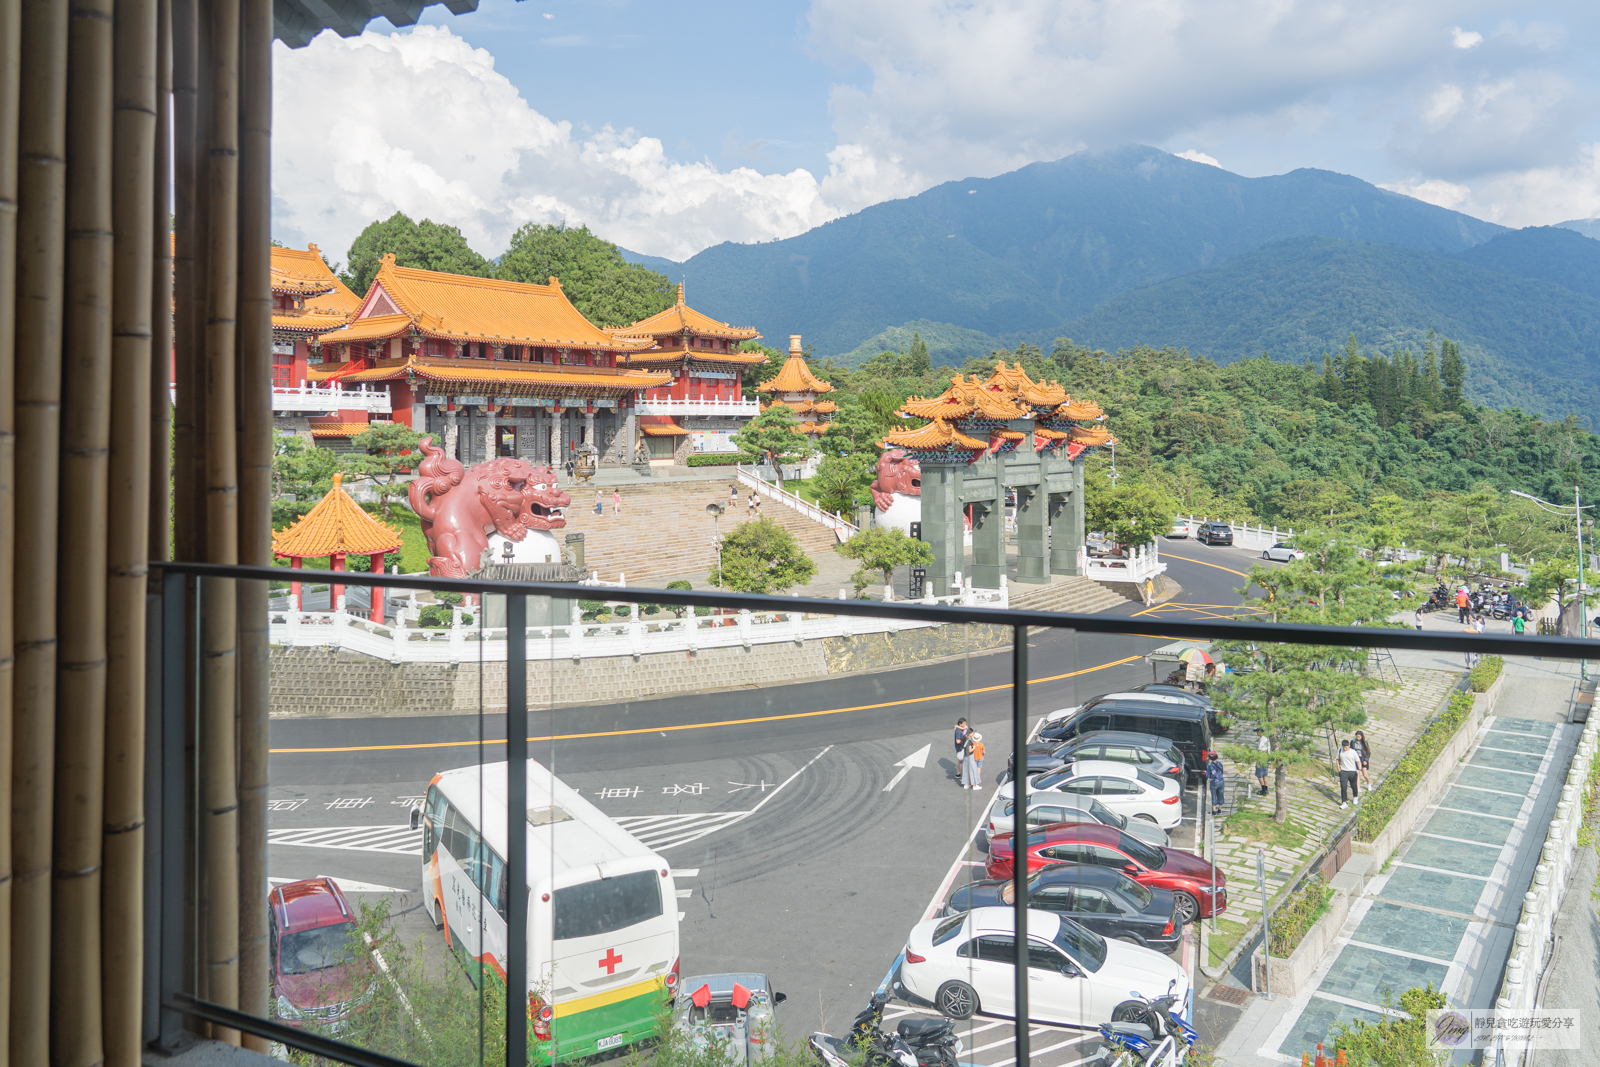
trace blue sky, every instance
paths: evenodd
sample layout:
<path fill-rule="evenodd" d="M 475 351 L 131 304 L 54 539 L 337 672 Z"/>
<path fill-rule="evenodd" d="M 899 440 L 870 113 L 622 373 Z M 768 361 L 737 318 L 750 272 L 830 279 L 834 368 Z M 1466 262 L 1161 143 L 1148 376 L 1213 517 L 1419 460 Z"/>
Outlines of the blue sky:
<path fill-rule="evenodd" d="M 680 259 L 714 243 L 785 238 L 836 216 L 954 178 L 992 175 L 1083 149 L 1140 141 L 1251 176 L 1322 166 L 1510 226 L 1600 216 L 1600 5 L 1559 0 L 1534 4 L 1462 0 L 966 0 L 772 0 L 757 4 L 482 0 L 479 11 L 459 17 L 433 6 L 415 29 L 378 23 L 349 41 L 325 33 L 304 50 L 277 48 L 276 235 L 290 244 L 316 240 L 336 260 L 366 222 L 397 210 L 458 225 L 481 253 L 496 255 L 519 224 L 579 222 L 634 250 Z"/>

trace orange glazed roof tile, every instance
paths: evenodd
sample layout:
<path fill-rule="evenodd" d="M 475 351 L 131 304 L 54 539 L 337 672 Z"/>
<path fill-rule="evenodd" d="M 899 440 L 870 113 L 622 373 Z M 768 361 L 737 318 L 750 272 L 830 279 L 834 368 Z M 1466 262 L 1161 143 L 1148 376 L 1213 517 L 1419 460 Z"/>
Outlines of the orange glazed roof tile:
<path fill-rule="evenodd" d="M 315 244 L 305 250 L 277 247 L 271 248 L 270 271 L 272 292 L 303 298 L 301 308 L 273 311 L 272 320 L 273 329 L 320 333 L 341 327 L 359 307 L 362 301 L 328 268 Z"/>
<path fill-rule="evenodd" d="M 1083 421 L 1091 421 L 1103 418 L 1104 414 L 1098 404 L 1091 400 L 1075 401 L 1069 401 L 1057 410 L 1057 414 L 1068 419 Z"/>
<path fill-rule="evenodd" d="M 892 432 L 884 437 L 884 446 L 926 450 L 954 448 L 986 452 L 989 446 L 987 442 L 978 440 L 960 432 L 943 419 L 934 417 L 927 425 L 916 429 Z"/>
<path fill-rule="evenodd" d="M 953 395 L 953 390 L 947 390 L 944 394 L 933 398 L 911 397 L 902 407 L 902 411 L 910 417 L 957 419 L 967 416 L 974 410 L 974 406 Z"/>
<path fill-rule="evenodd" d="M 373 424 L 365 422 L 314 422 L 309 424 L 311 434 L 315 437 L 332 437 L 353 436 L 372 428 Z"/>
<path fill-rule="evenodd" d="M 1068 432 L 1069 437 L 1072 442 L 1087 447 L 1095 447 L 1108 443 L 1113 439 L 1111 433 L 1103 427 L 1072 427 Z"/>
<path fill-rule="evenodd" d="M 687 358 L 705 362 L 718 362 L 743 365 L 758 365 L 767 362 L 766 356 L 759 352 L 743 352 L 733 351 L 723 352 L 678 347 L 669 349 L 654 348 L 640 352 L 626 353 L 626 361 L 631 364 L 638 363 L 660 363 L 681 361 Z"/>
<path fill-rule="evenodd" d="M 414 375 L 418 380 L 481 386 L 523 388 L 544 387 L 546 392 L 555 393 L 568 388 L 627 392 L 664 385 L 672 380 L 671 373 L 636 370 L 611 370 L 501 361 L 461 360 L 437 357 L 420 359 L 413 355 L 405 360 L 381 360 L 371 368 L 342 373 L 343 364 L 330 370 L 307 370 L 308 381 L 319 382 L 337 375 L 340 381 L 351 383 L 399 380 Z"/>
<path fill-rule="evenodd" d="M 337 344 L 378 340 L 383 340 L 408 333 L 413 322 L 409 316 L 402 314 L 367 316 L 356 320 L 347 327 L 325 334 L 317 339 L 324 344 Z"/>
<path fill-rule="evenodd" d="M 324 343 L 392 337 L 413 327 L 422 335 L 451 341 L 558 346 L 624 351 L 642 350 L 651 346 L 651 339 L 618 338 L 594 326 L 567 300 L 556 277 L 546 286 L 459 275 L 396 266 L 392 253 L 382 257 L 376 278 L 362 306 L 372 306 L 374 294 L 380 288 L 401 314 L 357 318 L 350 329 L 368 331 L 360 335 L 338 330 L 319 339 Z M 381 335 L 370 331 L 384 327 L 362 325 L 376 318 L 406 320 L 406 327 Z"/>
<path fill-rule="evenodd" d="M 695 335 L 740 340 L 759 339 L 760 333 L 752 328 L 731 327 L 685 305 L 683 284 L 679 284 L 675 306 L 625 327 L 613 328 L 610 332 L 619 337 L 651 337 L 669 334 L 678 335 L 686 331 Z"/>
<path fill-rule="evenodd" d="M 315 558 L 340 553 L 367 555 L 397 550 L 402 543 L 399 528 L 388 527 L 368 515 L 342 488 L 342 476 L 335 472 L 331 490 L 313 509 L 287 529 L 275 535 L 273 542 L 274 555 L 281 557 Z"/>
<path fill-rule="evenodd" d="M 677 425 L 668 425 L 648 424 L 638 427 L 646 436 L 686 436 L 690 434 L 689 430 Z"/>
<path fill-rule="evenodd" d="M 810 372 L 804 356 L 797 354 L 791 354 L 777 376 L 758 386 L 759 392 L 800 392 L 823 393 L 834 391 L 832 385 L 817 378 Z"/>

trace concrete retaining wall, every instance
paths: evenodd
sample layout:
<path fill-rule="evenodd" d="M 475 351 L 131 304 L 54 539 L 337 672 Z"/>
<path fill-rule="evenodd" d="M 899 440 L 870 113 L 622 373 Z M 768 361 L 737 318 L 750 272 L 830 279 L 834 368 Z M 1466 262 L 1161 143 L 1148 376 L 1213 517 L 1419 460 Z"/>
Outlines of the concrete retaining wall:
<path fill-rule="evenodd" d="M 1010 627 L 972 624 L 791 642 L 646 655 L 529 662 L 528 693 L 530 708 L 647 699 L 671 695 L 796 683 L 846 673 L 880 669 L 1005 647 L 1011 639 Z M 445 715 L 485 710 L 504 711 L 506 664 L 463 662 L 458 666 L 412 663 L 396 665 L 357 653 L 319 648 L 272 648 L 270 667 L 271 713 L 274 718 Z"/>
<path fill-rule="evenodd" d="M 1274 996 L 1292 996 L 1304 989 L 1327 952 L 1332 946 L 1349 912 L 1352 897 L 1345 890 L 1335 888 L 1326 913 L 1307 932 L 1300 944 L 1286 959 L 1275 954 L 1271 960 L 1271 991 Z M 1266 961 L 1258 948 L 1252 955 L 1252 987 L 1258 994 L 1265 991 Z"/>

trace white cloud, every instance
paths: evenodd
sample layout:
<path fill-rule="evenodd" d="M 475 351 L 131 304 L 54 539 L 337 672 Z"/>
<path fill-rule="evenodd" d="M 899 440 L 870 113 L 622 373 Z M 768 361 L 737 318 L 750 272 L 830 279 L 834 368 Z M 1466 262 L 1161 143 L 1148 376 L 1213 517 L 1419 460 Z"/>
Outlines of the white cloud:
<path fill-rule="evenodd" d="M 1469 31 L 1464 31 L 1460 26 L 1452 27 L 1452 42 L 1457 49 L 1468 50 L 1482 43 L 1483 38 L 1480 33 Z"/>
<path fill-rule="evenodd" d="M 1384 183 L 1381 187 L 1428 203 L 1454 210 L 1459 209 L 1470 200 L 1472 191 L 1469 187 L 1437 179 L 1416 179 L 1410 182 Z"/>
<path fill-rule="evenodd" d="M 1190 149 L 1174 154 L 1178 157 L 1215 167 L 1221 168 L 1219 161 L 1214 157 L 1195 149 Z"/>
<path fill-rule="evenodd" d="M 274 136 L 274 234 L 287 243 L 317 242 L 332 259 L 339 259 L 365 224 L 398 211 L 458 226 L 474 248 L 489 257 L 501 253 L 515 228 L 525 222 L 587 224 L 599 234 L 635 251 L 680 259 L 718 241 L 754 241 L 794 235 L 838 215 L 809 171 L 767 175 L 744 167 L 724 172 L 704 162 L 678 162 L 667 157 L 659 139 L 608 127 L 585 137 L 536 111 L 494 67 L 493 57 L 441 27 L 421 26 L 409 31 L 343 39 L 326 32 L 300 51 L 275 46 L 275 114 L 297 118 L 279 123 Z M 844 152 L 827 180 L 848 188 L 859 162 Z"/>

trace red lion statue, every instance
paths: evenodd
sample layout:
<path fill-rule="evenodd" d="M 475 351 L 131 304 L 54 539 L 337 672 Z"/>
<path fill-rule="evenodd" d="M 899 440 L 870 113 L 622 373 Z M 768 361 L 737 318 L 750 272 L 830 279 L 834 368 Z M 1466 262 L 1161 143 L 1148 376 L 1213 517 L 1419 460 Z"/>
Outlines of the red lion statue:
<path fill-rule="evenodd" d="M 877 477 L 870 487 L 871 495 L 878 510 L 887 511 L 892 507 L 895 494 L 920 497 L 920 464 L 900 449 L 891 449 L 882 455 L 877 464 Z"/>
<path fill-rule="evenodd" d="M 463 577 L 478 568 L 490 534 L 497 531 L 511 542 L 521 542 L 530 530 L 553 530 L 566 525 L 562 510 L 570 504 L 570 496 L 558 489 L 552 469 L 513 458 L 496 458 L 469 469 L 434 445 L 430 435 L 419 442 L 424 457 L 408 490 L 409 504 L 419 517 L 430 548 L 429 572 L 436 577 Z"/>

